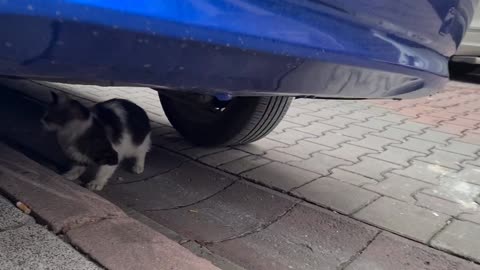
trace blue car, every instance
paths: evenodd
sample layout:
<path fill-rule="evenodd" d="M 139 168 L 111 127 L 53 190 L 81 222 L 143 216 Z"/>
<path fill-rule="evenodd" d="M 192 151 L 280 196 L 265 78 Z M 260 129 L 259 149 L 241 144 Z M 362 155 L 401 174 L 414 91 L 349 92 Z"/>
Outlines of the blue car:
<path fill-rule="evenodd" d="M 448 79 L 448 60 L 455 52 L 472 18 L 478 0 L 166 0 L 0 0 L 0 76 L 103 85 L 128 86 L 132 85 L 149 86 L 158 91 L 165 113 L 175 128 L 188 139 L 199 145 L 231 145 L 248 143 L 266 136 L 281 120 L 293 98 L 332 98 L 336 99 L 401 98 L 429 94 L 441 88 Z"/>

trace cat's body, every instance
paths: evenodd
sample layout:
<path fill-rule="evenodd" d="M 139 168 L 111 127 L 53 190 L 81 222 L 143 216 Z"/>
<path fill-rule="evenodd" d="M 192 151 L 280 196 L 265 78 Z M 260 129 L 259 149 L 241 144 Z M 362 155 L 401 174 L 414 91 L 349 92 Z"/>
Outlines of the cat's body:
<path fill-rule="evenodd" d="M 86 185 L 91 190 L 101 190 L 115 171 L 119 163 L 126 158 L 134 158 L 135 162 L 131 170 L 136 173 L 143 173 L 145 157 L 151 146 L 150 133 L 151 128 L 147 114 L 142 108 L 130 101 L 122 99 L 114 99 L 99 103 L 89 109 L 77 101 L 52 93 L 53 101 L 50 105 L 49 109 L 42 121 L 47 129 L 55 131 L 59 144 L 67 156 L 73 161 L 74 165 L 65 175 L 66 179 L 74 180 L 80 177 L 90 165 L 97 165 L 98 169 L 94 178 Z"/>

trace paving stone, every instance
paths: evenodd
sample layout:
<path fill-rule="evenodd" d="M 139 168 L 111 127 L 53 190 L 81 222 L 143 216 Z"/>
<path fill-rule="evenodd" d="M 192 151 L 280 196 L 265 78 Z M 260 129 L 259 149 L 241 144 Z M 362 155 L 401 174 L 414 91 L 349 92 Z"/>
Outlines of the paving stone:
<path fill-rule="evenodd" d="M 265 158 L 270 160 L 277 161 L 281 163 L 287 163 L 293 161 L 298 161 L 302 160 L 302 158 L 292 155 L 282 152 L 275 150 L 269 150 L 262 156 Z"/>
<path fill-rule="evenodd" d="M 405 149 L 416 152 L 426 154 L 426 155 L 431 154 L 431 150 L 434 148 L 442 145 L 434 142 L 426 141 L 414 138 L 407 138 L 405 142 L 397 143 L 390 145 L 399 148 Z"/>
<path fill-rule="evenodd" d="M 246 269 L 270 270 L 305 269 L 339 269 L 340 265 L 346 262 L 366 246 L 369 241 L 377 234 L 377 230 L 348 218 L 317 208 L 313 208 L 303 205 L 296 207 L 281 219 L 266 228 L 255 233 L 231 240 L 206 246 L 212 251 L 242 266 Z"/>
<path fill-rule="evenodd" d="M 192 148 L 179 151 L 183 154 L 194 159 L 196 159 L 212 154 L 228 150 L 230 148 L 222 147 L 196 147 Z"/>
<path fill-rule="evenodd" d="M 458 172 L 448 175 L 448 177 L 458 179 L 458 180 L 467 182 L 472 183 L 478 185 L 480 185 L 480 167 L 466 164 L 467 165 L 463 165 L 463 169 Z"/>
<path fill-rule="evenodd" d="M 413 122 L 412 123 L 412 119 L 408 119 L 410 120 L 405 121 L 405 123 L 401 123 L 400 125 L 395 125 L 395 128 L 402 129 L 415 132 L 417 133 L 421 133 L 424 129 L 431 127 L 430 125 L 426 125 L 421 123 Z"/>
<path fill-rule="evenodd" d="M 441 166 L 452 169 L 456 170 L 460 170 L 462 167 L 461 168 L 461 163 L 466 160 L 471 159 L 471 157 L 466 156 L 440 150 L 436 149 L 432 149 L 432 154 L 429 155 L 425 157 L 421 157 L 415 158 L 418 160 Z"/>
<path fill-rule="evenodd" d="M 456 125 L 463 126 L 470 129 L 476 128 L 479 122 L 477 121 L 479 120 L 475 120 L 463 118 L 454 118 L 456 119 L 444 121 L 446 122 L 445 123 L 453 124 Z"/>
<path fill-rule="evenodd" d="M 96 270 L 102 269 L 84 257 L 72 247 L 41 226 L 35 224 L 31 224 L 16 229 L 0 232 L 0 268 L 5 269 L 63 269 Z"/>
<path fill-rule="evenodd" d="M 194 162 L 189 162 L 166 174 L 156 176 L 148 180 L 125 184 L 110 185 L 105 188 L 102 194 L 110 200 L 138 210 L 153 209 L 170 209 L 192 204 L 196 202 L 209 197 L 219 192 L 234 182 L 236 178 L 230 176 Z"/>
<path fill-rule="evenodd" d="M 477 240 L 480 239 L 480 225 L 464 221 L 455 220 L 432 239 L 431 244 L 435 247 L 469 258 L 477 262 L 480 262 L 480 241 Z"/>
<path fill-rule="evenodd" d="M 370 113 L 369 110 L 364 110 L 362 111 L 356 111 L 350 114 L 342 115 L 342 117 L 347 118 L 363 121 L 373 117 L 379 116 L 379 114 L 375 113 Z"/>
<path fill-rule="evenodd" d="M 34 213 L 47 223 L 54 232 L 64 231 L 79 225 L 97 220 L 106 218 L 121 217 L 126 215 L 119 208 L 97 195 L 69 181 L 27 158 L 4 145 L 0 143 L 0 173 L 2 176 L 0 183 L 0 189 L 4 191 L 9 197 L 13 197 L 31 207 Z"/>
<path fill-rule="evenodd" d="M 429 188 L 422 190 L 422 193 L 437 197 L 456 203 L 461 204 L 463 208 L 471 210 L 475 210 L 480 209 L 479 204 L 475 201 L 480 194 L 480 186 L 471 184 L 460 180 L 455 178 L 443 177 L 440 181 L 438 186 L 433 186 Z"/>
<path fill-rule="evenodd" d="M 376 119 L 385 121 L 395 123 L 400 123 L 405 120 L 410 119 L 408 118 L 410 117 L 399 114 L 391 113 L 386 113 L 385 115 L 379 116 L 374 117 L 373 119 Z"/>
<path fill-rule="evenodd" d="M 386 197 L 382 197 L 358 212 L 353 216 L 368 223 L 374 224 L 389 231 L 397 233 L 403 236 L 411 238 L 422 242 L 427 243 L 432 236 L 441 229 L 443 228 L 449 218 L 449 216 L 412 205 Z"/>
<path fill-rule="evenodd" d="M 187 158 L 181 156 L 160 148 L 158 147 L 152 147 L 151 151 L 147 155 L 145 162 L 145 168 L 143 174 L 136 174 L 131 172 L 132 162 L 125 162 L 124 166 L 122 165 L 120 169 L 116 171 L 109 181 L 107 185 L 118 183 L 125 183 L 138 181 L 143 179 L 147 179 L 159 174 L 166 172 L 181 165 L 183 163 L 187 161 Z"/>
<path fill-rule="evenodd" d="M 277 141 L 266 138 L 261 139 L 261 140 L 248 144 L 235 146 L 235 148 L 249 153 L 257 155 L 261 155 L 265 154 L 268 150 L 274 149 L 280 147 L 287 147 L 288 145 Z"/>
<path fill-rule="evenodd" d="M 393 173 L 416 179 L 422 181 L 434 184 L 439 184 L 439 177 L 452 174 L 457 172 L 456 171 L 439 165 L 427 163 L 425 162 L 414 160 L 410 166 L 406 168 L 392 171 Z"/>
<path fill-rule="evenodd" d="M 336 131 L 339 134 L 347 136 L 358 139 L 362 139 L 368 134 L 376 131 L 376 130 L 364 127 L 357 126 L 353 125 L 348 126 L 350 127 Z"/>
<path fill-rule="evenodd" d="M 341 147 L 333 150 L 327 151 L 322 151 L 322 153 L 331 156 L 346 160 L 353 162 L 357 162 L 361 156 L 372 153 L 376 153 L 376 151 L 374 150 L 365 148 L 358 146 L 346 143 L 341 145 Z"/>
<path fill-rule="evenodd" d="M 355 173 L 354 173 L 337 168 L 332 170 L 332 174 L 329 175 L 329 177 L 358 186 L 362 186 L 365 184 L 375 184 L 378 182 L 377 181 Z"/>
<path fill-rule="evenodd" d="M 432 196 L 421 193 L 415 194 L 416 201 L 415 205 L 422 207 L 427 208 L 436 212 L 443 213 L 452 216 L 456 216 L 461 213 L 468 209 L 463 208 L 462 205 L 445 200 Z"/>
<path fill-rule="evenodd" d="M 421 189 L 432 186 L 430 184 L 409 178 L 408 178 L 394 174 L 386 174 L 386 179 L 376 184 L 368 184 L 363 186 L 363 188 L 379 193 L 386 196 L 410 203 L 414 203 L 415 201 L 414 197 L 412 197 L 413 194 Z"/>
<path fill-rule="evenodd" d="M 392 163 L 381 160 L 368 157 L 362 157 L 360 162 L 358 162 L 350 166 L 343 166 L 339 168 L 345 170 L 355 173 L 377 180 L 381 180 L 384 178 L 383 173 L 396 169 L 400 168 L 400 166 Z"/>
<path fill-rule="evenodd" d="M 343 165 L 347 165 L 351 164 L 351 162 L 341 159 L 326 155 L 320 153 L 316 153 L 310 159 L 306 160 L 290 162 L 290 164 L 296 167 L 315 172 L 322 175 L 326 175 L 330 173 L 330 170 L 336 167 Z"/>
<path fill-rule="evenodd" d="M 287 191 L 304 184 L 320 176 L 319 174 L 300 169 L 289 165 L 276 162 L 270 163 L 247 172 L 241 175 L 246 177 L 262 183 L 270 187 L 275 187 Z"/>
<path fill-rule="evenodd" d="M 287 115 L 286 114 L 282 121 L 286 121 L 298 124 L 304 126 L 310 125 L 311 124 L 317 121 L 326 119 L 326 118 L 305 114 L 302 115 L 297 117 L 290 117 Z"/>
<path fill-rule="evenodd" d="M 306 113 L 310 113 L 313 111 L 311 110 L 294 106 L 290 106 L 290 107 L 287 112 L 286 115 L 293 117 L 294 117 L 305 114 Z"/>
<path fill-rule="evenodd" d="M 385 131 L 378 132 L 371 134 L 380 137 L 382 137 L 394 140 L 401 142 L 406 140 L 407 137 L 418 134 L 417 132 L 400 129 L 392 127 L 388 127 Z"/>
<path fill-rule="evenodd" d="M 413 136 L 413 137 L 424 140 L 429 141 L 436 142 L 442 144 L 447 144 L 448 140 L 458 137 L 454 135 L 446 133 L 430 130 L 426 129 L 423 134 Z"/>
<path fill-rule="evenodd" d="M 329 107 L 331 108 L 324 108 L 316 112 L 309 113 L 307 114 L 316 117 L 318 117 L 326 119 L 328 119 L 332 117 L 347 114 L 351 112 L 351 111 L 345 108 L 333 108 Z"/>
<path fill-rule="evenodd" d="M 210 165 L 213 166 L 218 166 L 229 162 L 246 156 L 250 154 L 247 153 L 239 150 L 234 149 L 230 149 L 225 151 L 216 153 L 206 156 L 203 157 L 199 159 L 200 161 Z"/>
<path fill-rule="evenodd" d="M 66 234 L 69 240 L 74 245 L 78 247 L 92 258 L 108 269 L 156 269 L 160 267 L 163 269 L 179 269 L 188 270 L 192 269 L 207 270 L 219 270 L 209 262 L 196 256 L 186 249 L 177 243 L 158 233 L 147 226 L 135 220 L 129 218 L 106 219 L 92 224 L 88 224 L 78 228 L 71 230 Z"/>
<path fill-rule="evenodd" d="M 458 136 L 462 136 L 464 132 L 468 130 L 466 127 L 444 123 L 443 122 L 438 125 L 438 126 L 431 128 L 430 129 L 434 131 L 446 133 Z M 454 138 L 457 139 L 459 138 Z"/>
<path fill-rule="evenodd" d="M 33 218 L 23 213 L 18 209 L 8 200 L 0 196 L 0 232 L 6 230 L 13 229 L 26 224 L 30 224 L 34 222 Z"/>
<path fill-rule="evenodd" d="M 335 116 L 327 120 L 322 120 L 321 123 L 333 126 L 340 128 L 345 128 L 349 125 L 353 123 L 359 123 L 360 121 L 358 120 L 347 118 L 340 116 Z"/>
<path fill-rule="evenodd" d="M 367 155 L 370 157 L 385 161 L 404 166 L 409 166 L 411 159 L 423 156 L 425 155 L 420 153 L 404 149 L 395 147 L 393 146 L 387 146 L 385 151 L 382 152 L 378 154 L 373 154 Z"/>
<path fill-rule="evenodd" d="M 387 121 L 382 120 L 375 118 L 370 118 L 372 119 L 368 119 L 366 122 L 354 123 L 353 125 L 369 128 L 381 131 L 382 130 L 383 130 L 388 126 L 394 125 L 392 124 L 394 123 Z"/>
<path fill-rule="evenodd" d="M 288 131 L 290 129 L 295 128 L 302 127 L 302 125 L 287 121 L 282 121 L 275 127 L 274 131 L 279 132 L 279 133 L 282 132 Z"/>
<path fill-rule="evenodd" d="M 472 144 L 479 145 L 480 143 L 480 134 L 466 132 L 463 136 L 459 138 L 455 138 L 454 140 L 451 141 L 459 141 Z"/>
<path fill-rule="evenodd" d="M 297 144 L 297 142 L 304 139 L 309 138 L 315 137 L 315 135 L 310 134 L 303 132 L 295 130 L 288 130 L 287 132 L 283 132 L 281 133 L 268 135 L 267 138 L 270 139 L 286 144 L 291 145 Z"/>
<path fill-rule="evenodd" d="M 304 127 L 300 128 L 296 128 L 296 130 L 313 135 L 318 136 L 319 136 L 325 133 L 326 132 L 340 129 L 340 128 L 330 125 L 325 124 L 322 122 L 316 122 Z M 313 137 L 315 136 L 311 136 L 309 137 Z"/>
<path fill-rule="evenodd" d="M 219 166 L 220 169 L 225 170 L 231 173 L 238 174 L 243 172 L 266 164 L 272 162 L 269 160 L 258 156 L 252 155 L 236 160 L 232 161 L 223 165 Z"/>
<path fill-rule="evenodd" d="M 349 270 L 399 269 L 406 270 L 478 270 L 480 267 L 472 263 L 417 243 L 413 241 L 388 233 L 382 231 L 360 256 L 344 269 Z"/>
<path fill-rule="evenodd" d="M 274 150 L 281 152 L 282 152 L 299 157 L 303 159 L 307 159 L 310 158 L 313 153 L 318 152 L 322 150 L 326 150 L 331 148 L 325 146 L 307 141 L 298 141 L 298 144 L 283 148 L 277 148 Z"/>
<path fill-rule="evenodd" d="M 294 190 L 293 193 L 309 201 L 329 208 L 345 214 L 350 214 L 371 202 L 379 197 L 377 194 L 332 178 L 327 177 L 323 177 Z"/>
<path fill-rule="evenodd" d="M 340 144 L 351 141 L 352 141 L 356 140 L 350 137 L 335 133 L 336 132 L 326 132 L 325 135 L 320 136 L 316 138 L 311 138 L 304 140 L 329 147 L 330 148 L 336 148 L 340 147 Z"/>
<path fill-rule="evenodd" d="M 365 148 L 372 149 L 378 151 L 384 151 L 386 146 L 391 144 L 393 143 L 397 143 L 397 141 L 381 137 L 370 135 L 365 135 L 365 138 L 362 139 L 357 141 L 352 141 L 348 143 L 351 144 L 359 146 Z"/>
<path fill-rule="evenodd" d="M 459 154 L 473 157 L 477 157 L 479 155 L 477 154 L 480 150 L 480 145 L 470 144 L 471 143 L 466 143 L 455 141 L 450 141 L 448 145 L 444 147 L 437 147 L 441 150 L 442 150 Z"/>
<path fill-rule="evenodd" d="M 461 220 L 469 221 L 480 225 L 480 211 L 475 211 L 473 212 L 467 213 L 463 213 L 458 216 L 457 218 Z"/>
<path fill-rule="evenodd" d="M 250 231 L 253 231 L 266 225 L 275 220 L 293 206 L 297 202 L 290 199 L 254 185 L 242 182 L 237 182 L 222 192 L 214 196 L 193 205 L 171 210 L 161 211 L 145 211 L 142 213 L 164 226 L 176 232 L 189 240 L 196 240 L 201 242 L 220 241 L 238 236 Z"/>

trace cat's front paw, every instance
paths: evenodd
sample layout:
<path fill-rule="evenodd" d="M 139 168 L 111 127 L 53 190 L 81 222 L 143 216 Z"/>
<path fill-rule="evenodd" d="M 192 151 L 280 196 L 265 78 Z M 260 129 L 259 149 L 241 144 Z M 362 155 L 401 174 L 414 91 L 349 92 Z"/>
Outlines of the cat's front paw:
<path fill-rule="evenodd" d="M 103 183 L 95 181 L 93 181 L 89 182 L 86 186 L 89 190 L 95 191 L 99 191 L 103 189 L 105 185 L 105 183 Z"/>
<path fill-rule="evenodd" d="M 142 165 L 135 164 L 132 168 L 133 173 L 138 174 L 140 174 L 144 172 L 144 166 Z"/>

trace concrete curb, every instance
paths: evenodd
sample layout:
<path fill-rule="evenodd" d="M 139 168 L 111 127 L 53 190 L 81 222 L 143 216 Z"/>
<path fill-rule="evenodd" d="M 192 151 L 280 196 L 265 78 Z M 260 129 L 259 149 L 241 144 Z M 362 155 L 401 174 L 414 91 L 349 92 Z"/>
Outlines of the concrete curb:
<path fill-rule="evenodd" d="M 0 190 L 6 195 L 31 207 L 33 215 L 48 225 L 53 232 L 64 234 L 69 242 L 102 265 L 109 269 L 218 269 L 208 261 L 198 257 L 182 246 L 147 226 L 127 216 L 121 209 L 94 193 L 62 178 L 62 177 L 38 164 L 0 142 Z"/>

